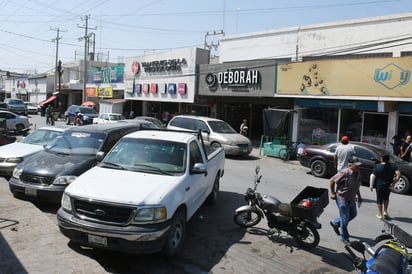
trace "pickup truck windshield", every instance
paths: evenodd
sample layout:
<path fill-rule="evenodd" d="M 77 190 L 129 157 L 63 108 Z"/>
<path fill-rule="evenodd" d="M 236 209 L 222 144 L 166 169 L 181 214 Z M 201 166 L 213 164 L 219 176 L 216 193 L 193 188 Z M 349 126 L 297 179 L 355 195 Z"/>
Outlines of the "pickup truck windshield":
<path fill-rule="evenodd" d="M 98 151 L 105 139 L 105 134 L 101 133 L 96 133 L 80 132 L 70 131 L 65 133 L 60 137 L 59 137 L 53 142 L 45 148 L 50 152 L 56 153 L 73 154 L 88 154 L 95 155 Z"/>
<path fill-rule="evenodd" d="M 103 162 L 104 167 L 110 167 L 114 165 L 120 167 L 130 170 L 172 175 L 181 174 L 185 172 L 187 159 L 186 152 L 186 144 L 182 143 L 160 140 L 159 140 L 124 138 L 108 153 Z"/>

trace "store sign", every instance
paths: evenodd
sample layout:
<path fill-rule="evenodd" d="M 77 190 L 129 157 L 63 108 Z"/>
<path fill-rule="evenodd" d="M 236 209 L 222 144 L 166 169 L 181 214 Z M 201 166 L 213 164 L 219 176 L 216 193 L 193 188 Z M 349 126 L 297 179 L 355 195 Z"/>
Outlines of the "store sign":
<path fill-rule="evenodd" d="M 122 66 L 112 66 L 110 67 L 93 68 L 89 70 L 88 84 L 89 83 L 97 84 L 106 83 L 123 83 L 124 75 L 124 67 Z"/>
<path fill-rule="evenodd" d="M 245 68 L 233 68 L 223 72 L 219 72 L 216 76 L 212 73 L 207 73 L 205 80 L 209 87 L 213 87 L 217 84 L 219 84 L 223 87 L 244 87 L 254 85 L 258 85 L 260 82 L 260 74 L 258 70 L 252 70 Z"/>
<path fill-rule="evenodd" d="M 147 62 L 142 62 L 141 65 L 143 68 L 145 72 L 151 73 L 162 72 L 181 71 L 182 67 L 182 65 L 186 65 L 187 63 L 186 58 L 181 58 L 183 59 L 172 59 L 155 61 Z"/>
<path fill-rule="evenodd" d="M 349 59 L 339 60 L 326 60 L 283 63 L 277 65 L 275 92 L 278 95 L 315 96 L 357 96 L 380 97 L 412 98 L 412 84 L 410 80 L 412 68 L 412 57 L 399 57 L 395 58 L 389 57 L 387 58 Z"/>

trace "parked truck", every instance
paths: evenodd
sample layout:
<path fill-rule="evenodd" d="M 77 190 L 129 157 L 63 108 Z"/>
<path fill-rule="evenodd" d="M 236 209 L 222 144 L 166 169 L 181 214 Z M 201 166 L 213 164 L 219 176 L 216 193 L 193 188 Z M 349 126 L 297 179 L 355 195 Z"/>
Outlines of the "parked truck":
<path fill-rule="evenodd" d="M 205 147 L 201 134 L 196 132 L 161 130 L 144 130 L 124 136 L 106 156 L 98 154 L 100 164 L 84 173 L 65 189 L 62 199 L 62 204 L 57 215 L 59 230 L 73 242 L 81 245 L 131 253 L 151 253 L 161 251 L 168 257 L 176 255 L 181 248 L 185 239 L 187 222 L 204 202 L 215 203 L 218 198 L 220 178 L 224 175 L 225 154 L 223 148 Z"/>

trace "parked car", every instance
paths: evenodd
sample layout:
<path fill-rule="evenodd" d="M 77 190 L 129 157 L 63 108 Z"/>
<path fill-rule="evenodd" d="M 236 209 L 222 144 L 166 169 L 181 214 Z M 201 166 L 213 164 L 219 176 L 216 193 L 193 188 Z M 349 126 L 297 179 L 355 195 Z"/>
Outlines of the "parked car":
<path fill-rule="evenodd" d="M 4 110 L 8 111 L 8 107 L 6 103 L 2 102 L 0 102 L 0 110 Z"/>
<path fill-rule="evenodd" d="M 401 194 L 405 194 L 411 191 L 410 183 L 412 182 L 412 164 L 402 160 L 399 157 L 380 147 L 369 144 L 357 142 L 350 142 L 350 145 L 353 145 L 355 149 L 355 154 L 362 164 L 359 168 L 363 182 L 369 185 L 369 178 L 375 164 L 380 161 L 380 156 L 386 153 L 390 155 L 390 161 L 396 164 L 401 173 L 401 178 L 395 186 L 393 192 Z M 312 145 L 306 146 L 306 154 L 299 157 L 300 165 L 310 168 L 313 175 L 317 177 L 329 177 L 335 174 L 337 171 L 334 165 L 334 155 L 336 148 L 341 143 L 337 142 L 335 143 L 331 143 L 321 146 L 316 146 Z"/>
<path fill-rule="evenodd" d="M 206 151 L 199 133 L 151 130 L 145 130 L 128 134 L 119 141 L 101 162 L 101 164 L 85 172 L 65 190 L 62 200 L 62 207 L 58 210 L 57 218 L 60 231 L 74 242 L 82 245 L 131 253 L 149 253 L 163 251 L 168 258 L 176 255 L 183 245 L 186 234 L 186 223 L 206 201 L 212 204 L 218 202 L 220 178 L 224 175 L 225 154 L 222 148 L 210 149 Z"/>
<path fill-rule="evenodd" d="M 165 128 L 165 125 L 158 119 L 154 117 L 146 116 L 138 116 L 133 119 L 134 120 L 142 120 L 149 121 L 156 125 L 159 128 Z"/>
<path fill-rule="evenodd" d="M 27 116 L 21 116 L 9 111 L 0 111 L 0 131 L 3 132 L 5 131 L 19 133 L 24 133 L 30 130 L 31 125 Z"/>
<path fill-rule="evenodd" d="M 23 115 L 27 115 L 27 108 L 23 100 L 14 98 L 6 98 L 3 102 L 7 104 L 7 108 L 9 111 L 14 113 Z"/>
<path fill-rule="evenodd" d="M 93 123 L 105 123 L 116 122 L 127 119 L 121 114 L 113 113 L 102 113 L 97 116 L 99 117 L 93 118 Z"/>
<path fill-rule="evenodd" d="M 35 103 L 31 102 L 24 102 L 25 106 L 26 105 L 28 115 L 29 114 L 37 114 L 41 111 L 41 107 Z"/>
<path fill-rule="evenodd" d="M 98 117 L 98 113 L 96 111 L 93 107 L 81 106 L 76 105 L 72 105 L 66 110 L 65 114 L 65 118 L 66 124 L 72 124 L 74 121 L 75 114 L 78 113 L 80 118 L 79 121 L 80 125 L 91 124 L 93 123 L 93 119 Z"/>
<path fill-rule="evenodd" d="M 178 115 L 171 119 L 167 126 L 168 129 L 174 129 L 198 131 L 201 130 L 205 144 L 213 146 L 223 147 L 226 155 L 249 155 L 253 148 L 251 142 L 248 138 L 240 134 L 224 121 L 218 119 L 200 116 L 182 115 Z"/>
<path fill-rule="evenodd" d="M 65 187 L 86 171 L 97 164 L 96 153 L 100 151 L 107 153 L 116 142 L 123 136 L 129 133 L 140 129 L 142 125 L 138 123 L 122 123 L 117 123 L 93 124 L 80 127 L 72 127 L 63 132 L 62 136 L 58 137 L 54 142 L 48 144 L 45 149 L 28 157 L 16 166 L 9 181 L 9 187 L 14 196 L 20 196 L 35 200 L 40 200 L 53 203 L 60 203 L 61 197 Z"/>
<path fill-rule="evenodd" d="M 10 177 L 13 171 L 17 164 L 22 162 L 25 158 L 39 151 L 41 151 L 45 148 L 43 146 L 52 141 L 59 136 L 61 136 L 62 132 L 68 127 L 48 126 L 46 127 L 42 127 L 33 131 L 19 142 L 15 142 L 4 146 L 0 146 L 0 175 L 7 177 Z"/>

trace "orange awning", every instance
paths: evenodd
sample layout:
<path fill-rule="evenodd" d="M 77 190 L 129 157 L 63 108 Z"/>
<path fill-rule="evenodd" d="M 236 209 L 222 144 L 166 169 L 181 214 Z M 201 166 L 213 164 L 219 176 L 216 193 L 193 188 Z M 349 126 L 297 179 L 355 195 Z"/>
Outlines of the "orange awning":
<path fill-rule="evenodd" d="M 39 103 L 39 106 L 43 107 L 44 105 L 49 103 L 56 99 L 57 97 L 53 95 L 54 96 L 49 97 L 49 98 Z"/>

